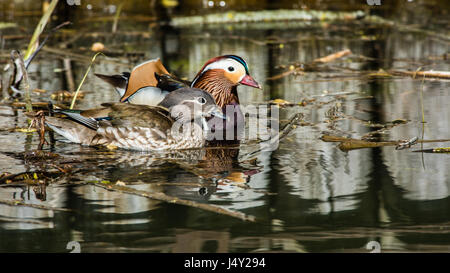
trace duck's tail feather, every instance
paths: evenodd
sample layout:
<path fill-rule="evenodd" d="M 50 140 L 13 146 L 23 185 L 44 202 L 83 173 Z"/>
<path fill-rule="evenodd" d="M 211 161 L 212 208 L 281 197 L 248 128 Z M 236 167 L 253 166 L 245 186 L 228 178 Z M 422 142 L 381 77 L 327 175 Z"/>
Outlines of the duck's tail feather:
<path fill-rule="evenodd" d="M 123 74 L 117 75 L 106 75 L 95 73 L 96 76 L 108 83 L 112 85 L 118 93 L 121 98 L 124 94 L 126 90 L 128 82 L 130 75 L 130 73 L 126 72 L 121 73 Z"/>
<path fill-rule="evenodd" d="M 96 131 L 76 122 L 67 119 L 52 117 L 46 117 L 45 123 L 49 127 L 54 131 L 68 140 L 72 142 L 81 144 L 89 146 L 96 134 Z"/>

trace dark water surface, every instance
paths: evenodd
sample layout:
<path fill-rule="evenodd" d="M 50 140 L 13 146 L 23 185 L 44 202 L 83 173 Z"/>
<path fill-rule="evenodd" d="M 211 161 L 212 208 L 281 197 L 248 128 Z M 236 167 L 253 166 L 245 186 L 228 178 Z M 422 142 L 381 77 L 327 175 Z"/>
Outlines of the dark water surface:
<path fill-rule="evenodd" d="M 82 252 L 368 252 L 365 245 L 371 241 L 379 241 L 382 251 L 450 252 L 450 158 L 448 154 L 417 153 L 412 150 L 449 147 L 449 142 L 423 143 L 404 150 L 396 150 L 394 146 L 341 151 L 337 143 L 321 141 L 320 136 L 331 135 L 359 138 L 376 129 L 367 124 L 384 124 L 396 120 L 407 121 L 373 136 L 378 140 L 397 140 L 423 136 L 421 92 L 423 88 L 424 139 L 450 139 L 450 104 L 449 81 L 396 76 L 386 77 L 368 75 L 379 70 L 425 70 L 450 71 L 449 56 L 448 10 L 442 8 L 444 0 L 428 5 L 428 0 L 365 11 L 399 23 L 394 25 L 370 24 L 357 20 L 334 22 L 296 22 L 178 27 L 161 27 L 152 20 L 132 19 L 131 10 L 124 9 L 124 20 L 119 22 L 118 33 L 111 35 L 111 20 L 105 22 L 100 16 L 114 16 L 105 7 L 96 9 L 93 0 L 94 10 L 88 11 L 84 6 L 59 10 L 59 21 L 72 20 L 75 24 L 50 40 L 48 47 L 85 56 L 86 60 L 70 55 L 76 86 L 81 80 L 93 55 L 89 49 L 93 42 L 102 42 L 110 53 L 108 58 L 100 56 L 82 88 L 86 95 L 75 106 L 83 109 L 119 99 L 112 88 L 94 76 L 93 72 L 107 74 L 129 71 L 134 65 L 148 59 L 160 57 L 169 70 L 180 76 L 192 79 L 206 60 L 221 54 L 234 54 L 244 57 L 254 78 L 263 85 L 263 91 L 239 86 L 239 95 L 244 105 L 282 99 L 296 104 L 305 100 L 307 104 L 280 108 L 280 119 L 285 122 L 296 113 L 302 113 L 304 122 L 279 143 L 278 150 L 252 153 L 255 147 L 249 142 L 236 149 L 202 150 L 169 154 L 143 153 L 93 148 L 57 141 L 44 149 L 60 155 L 57 160 L 37 161 L 24 158 L 24 152 L 36 150 L 39 140 L 37 135 L 7 130 L 28 127 L 23 112 L 5 102 L 0 105 L 0 174 L 47 171 L 57 174 L 53 179 L 41 179 L 41 184 L 12 183 L 0 185 L 0 199 L 72 210 L 58 211 L 0 203 L 0 252 L 68 252 L 66 246 L 69 241 L 79 241 Z M 49 101 L 52 91 L 68 89 L 61 55 L 44 50 L 29 67 L 32 88 L 45 89 L 46 93 L 33 93 L 32 101 Z M 95 185 L 99 181 L 122 182 L 133 188 L 150 192 L 162 192 L 171 196 L 217 206 L 255 216 L 255 223 L 195 208 L 161 202 L 130 194 L 110 191 Z M 3 3 L 0 22 L 17 22 L 30 33 L 40 17 L 39 7 L 8 6 Z M 267 80 L 289 69 L 290 65 L 310 63 L 315 59 L 348 48 L 354 54 L 300 75 L 290 75 L 277 80 Z M 2 29 L 2 65 L 6 63 L 11 49 L 24 48 L 29 39 L 5 39 L 11 35 L 25 35 L 23 30 Z M 72 174 L 61 174 L 52 163 L 71 166 Z M 60 45 L 70 39 L 74 40 L 66 49 Z M 26 15 L 28 9 L 36 11 L 34 15 Z M 362 5 L 353 8 L 368 9 Z"/>

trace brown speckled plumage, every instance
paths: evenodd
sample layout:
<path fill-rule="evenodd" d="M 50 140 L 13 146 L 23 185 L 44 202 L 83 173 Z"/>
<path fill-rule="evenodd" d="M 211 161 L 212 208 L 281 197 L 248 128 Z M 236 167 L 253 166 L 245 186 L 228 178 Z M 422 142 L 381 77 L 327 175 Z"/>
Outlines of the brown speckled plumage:
<path fill-rule="evenodd" d="M 198 148 L 205 144 L 206 132 L 202 126 L 206 123 L 205 118 L 215 115 L 224 118 L 222 111 L 215 103 L 212 95 L 202 90 L 191 88 L 187 88 L 174 91 L 166 97 L 164 103 L 167 107 L 118 103 L 104 103 L 102 108 L 86 111 L 69 110 L 60 112 L 68 116 L 71 120 L 53 117 L 47 117 L 46 124 L 59 134 L 73 142 L 91 146 L 95 145 L 114 146 L 120 148 L 145 151 L 156 150 L 168 150 Z M 101 112 L 103 116 L 96 115 Z"/>
<path fill-rule="evenodd" d="M 163 108 L 139 105 L 117 103 L 115 104 L 107 104 L 110 109 L 110 117 L 115 116 L 112 122 L 108 121 L 100 121 L 97 130 L 89 129 L 69 120 L 58 118 L 48 117 L 46 121 L 49 126 L 56 131 L 63 130 L 72 136 L 68 140 L 84 145 L 93 146 L 97 145 L 110 146 L 114 146 L 125 149 L 146 151 L 155 150 L 167 150 L 196 148 L 204 146 L 204 137 L 201 125 L 195 122 L 182 124 L 189 130 L 184 130 L 179 134 L 173 134 L 171 130 L 176 121 L 171 118 L 169 112 Z M 140 116 L 130 116 L 126 114 L 140 109 Z"/>

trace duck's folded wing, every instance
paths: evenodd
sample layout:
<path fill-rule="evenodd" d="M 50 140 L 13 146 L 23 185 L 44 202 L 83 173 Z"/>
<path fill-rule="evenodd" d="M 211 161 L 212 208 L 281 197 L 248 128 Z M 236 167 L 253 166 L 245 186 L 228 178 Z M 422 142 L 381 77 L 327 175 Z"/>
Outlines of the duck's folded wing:
<path fill-rule="evenodd" d="M 97 130 L 99 126 L 98 122 L 102 120 L 109 119 L 108 115 L 110 110 L 111 109 L 105 108 L 97 108 L 99 109 L 79 110 L 68 110 L 70 109 L 62 110 L 54 110 L 55 113 L 61 113 L 67 116 L 71 119 L 81 124 L 90 128 L 90 129 Z"/>
<path fill-rule="evenodd" d="M 101 105 L 109 110 L 108 116 L 110 119 L 111 125 L 115 127 L 125 127 L 130 128 L 134 127 L 151 128 L 156 128 L 164 132 L 169 129 L 170 129 L 173 124 L 174 120 L 170 116 L 170 114 L 166 108 L 155 106 L 141 105 L 118 103 L 105 103 Z"/>
<path fill-rule="evenodd" d="M 109 103 L 101 105 L 111 110 L 109 111 L 110 122 L 104 123 L 99 122 L 99 128 L 96 135 L 93 139 L 91 145 L 110 145 L 133 150 L 155 150 L 164 149 L 167 145 L 167 133 L 174 121 L 170 117 L 167 109 L 160 107 L 154 107 L 143 105 L 138 105 L 119 103 Z"/>

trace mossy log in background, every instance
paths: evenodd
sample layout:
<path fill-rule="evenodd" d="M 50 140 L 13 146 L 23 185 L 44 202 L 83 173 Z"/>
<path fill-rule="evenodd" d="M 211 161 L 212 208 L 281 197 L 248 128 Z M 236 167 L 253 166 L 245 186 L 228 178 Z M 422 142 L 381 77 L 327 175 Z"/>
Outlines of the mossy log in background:
<path fill-rule="evenodd" d="M 173 18 L 171 24 L 174 26 L 187 26 L 207 24 L 239 23 L 254 22 L 268 22 L 291 21 L 323 21 L 346 20 L 354 20 L 362 18 L 366 15 L 363 11 L 347 12 L 318 11 L 314 10 L 266 10 L 264 11 L 254 11 L 242 12 L 230 11 L 223 13 L 193 16 L 182 16 Z"/>

